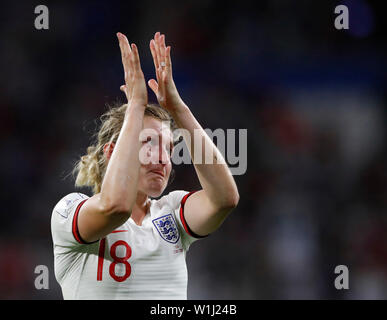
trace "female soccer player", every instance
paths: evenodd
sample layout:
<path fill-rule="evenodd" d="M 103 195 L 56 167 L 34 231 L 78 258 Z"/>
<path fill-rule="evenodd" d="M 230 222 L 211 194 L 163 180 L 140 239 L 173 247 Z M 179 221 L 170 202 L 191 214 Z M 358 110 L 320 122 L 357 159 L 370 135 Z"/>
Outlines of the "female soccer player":
<path fill-rule="evenodd" d="M 126 95 L 128 103 L 110 110 L 101 117 L 102 124 L 97 136 L 96 145 L 88 147 L 88 155 L 81 157 L 74 170 L 77 174 L 76 186 L 93 186 L 93 195 L 89 197 L 80 193 L 71 193 L 60 200 L 53 210 L 51 222 L 55 262 L 55 276 L 61 287 L 65 299 L 187 299 L 187 271 L 185 259 L 186 252 L 192 242 L 216 230 L 239 201 L 238 191 L 230 171 L 221 155 L 179 95 L 173 80 L 170 47 L 165 45 L 165 36 L 157 32 L 150 42 L 150 46 L 157 77 L 147 82 L 156 95 L 160 106 L 148 105 L 147 90 L 137 47 L 134 43 L 130 45 L 125 35 L 117 32 L 125 77 L 125 84 L 120 88 Z M 174 122 L 191 138 L 190 151 L 193 160 L 195 149 L 193 145 L 200 139 L 204 150 L 213 150 L 213 164 L 193 163 L 202 189 L 196 192 L 174 191 L 156 200 L 163 192 L 167 185 L 171 171 L 171 153 L 173 145 L 172 131 Z M 168 120 L 169 126 L 162 125 Z"/>

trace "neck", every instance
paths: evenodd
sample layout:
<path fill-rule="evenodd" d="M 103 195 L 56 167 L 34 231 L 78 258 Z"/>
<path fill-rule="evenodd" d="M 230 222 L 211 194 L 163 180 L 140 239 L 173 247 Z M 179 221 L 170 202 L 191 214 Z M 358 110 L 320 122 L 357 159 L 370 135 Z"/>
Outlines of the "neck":
<path fill-rule="evenodd" d="M 137 195 L 136 201 L 134 205 L 137 209 L 144 212 L 144 214 L 146 214 L 150 203 L 149 202 L 148 196 L 146 194 L 139 191 Z"/>
<path fill-rule="evenodd" d="M 145 193 L 139 192 L 138 192 L 137 196 L 136 201 L 132 209 L 132 212 L 131 217 L 133 220 L 137 225 L 141 225 L 143 219 L 147 213 L 150 206 L 150 202 L 148 197 Z"/>

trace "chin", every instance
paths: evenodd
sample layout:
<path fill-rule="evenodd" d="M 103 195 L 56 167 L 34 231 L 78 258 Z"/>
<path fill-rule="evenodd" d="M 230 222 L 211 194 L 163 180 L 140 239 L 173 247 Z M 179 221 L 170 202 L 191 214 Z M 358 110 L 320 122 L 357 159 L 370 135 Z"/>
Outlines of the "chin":
<path fill-rule="evenodd" d="M 148 196 L 152 198 L 157 198 L 162 195 L 162 194 L 164 190 L 164 189 L 160 190 L 149 190 L 147 193 Z"/>
<path fill-rule="evenodd" d="M 163 184 L 157 183 L 152 183 L 148 186 L 146 194 L 150 197 L 155 198 L 159 197 L 163 192 L 165 190 L 166 186 L 163 182 Z"/>

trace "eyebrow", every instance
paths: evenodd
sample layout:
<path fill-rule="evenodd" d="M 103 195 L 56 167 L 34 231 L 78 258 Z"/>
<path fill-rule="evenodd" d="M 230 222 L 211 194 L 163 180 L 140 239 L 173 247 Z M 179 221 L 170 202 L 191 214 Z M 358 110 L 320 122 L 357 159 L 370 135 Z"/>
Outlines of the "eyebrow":
<path fill-rule="evenodd" d="M 141 142 L 148 142 L 153 139 L 151 138 L 157 137 L 159 142 L 161 137 L 161 140 L 165 140 L 163 138 L 163 136 L 160 132 L 159 134 L 155 135 L 150 134 L 145 137 Z M 181 141 L 174 141 L 172 136 L 170 140 L 170 146 L 172 150 L 173 148 L 177 143 Z"/>

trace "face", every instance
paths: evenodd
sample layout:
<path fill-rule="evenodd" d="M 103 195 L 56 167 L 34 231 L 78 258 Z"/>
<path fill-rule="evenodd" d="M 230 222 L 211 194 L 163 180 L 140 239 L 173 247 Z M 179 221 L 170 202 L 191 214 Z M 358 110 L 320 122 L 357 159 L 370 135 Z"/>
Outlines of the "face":
<path fill-rule="evenodd" d="M 151 197 L 156 197 L 160 196 L 166 187 L 168 182 L 172 167 L 171 158 L 173 147 L 173 136 L 169 126 L 168 122 L 163 122 L 157 119 L 145 115 L 143 122 L 144 126 L 140 134 L 141 147 L 139 157 L 141 163 L 138 180 L 138 191 L 139 191 Z M 106 144 L 104 148 L 105 155 L 109 160 L 114 148 L 114 143 L 110 145 Z"/>
<path fill-rule="evenodd" d="M 151 117 L 146 116 L 144 119 L 144 128 L 140 135 L 141 146 L 140 153 L 140 159 L 141 165 L 139 173 L 138 186 L 138 190 L 146 194 L 151 197 L 156 197 L 160 196 L 166 187 L 168 182 L 172 167 L 171 158 L 173 147 L 173 137 L 169 125 L 166 125 L 167 123 Z"/>

